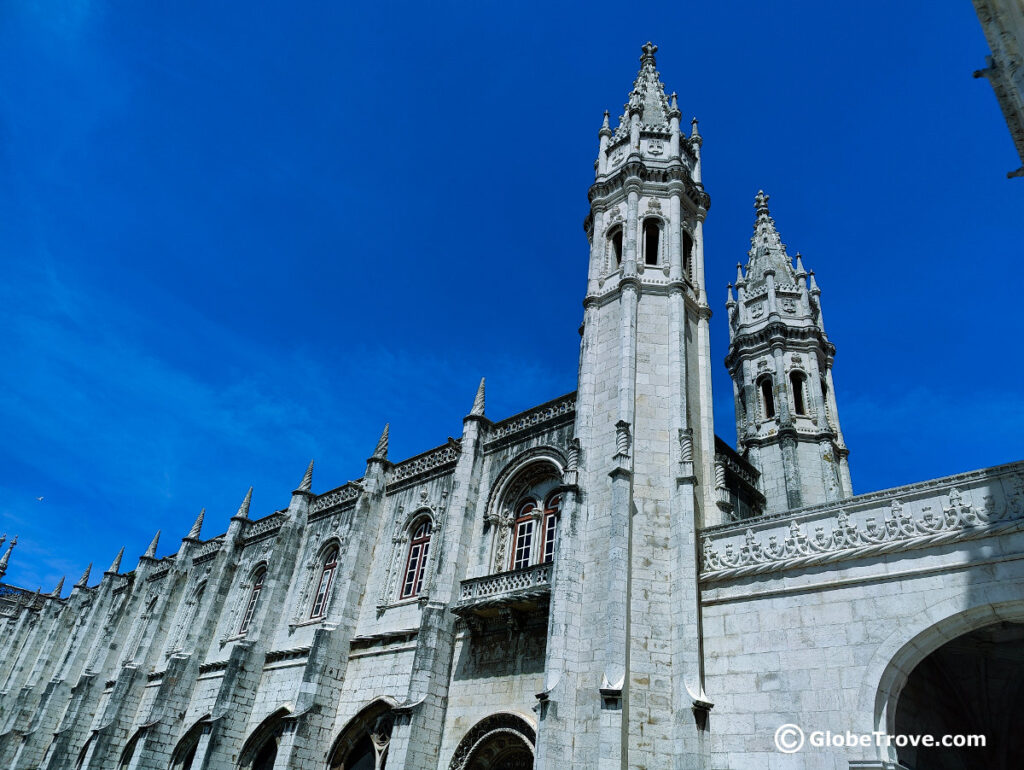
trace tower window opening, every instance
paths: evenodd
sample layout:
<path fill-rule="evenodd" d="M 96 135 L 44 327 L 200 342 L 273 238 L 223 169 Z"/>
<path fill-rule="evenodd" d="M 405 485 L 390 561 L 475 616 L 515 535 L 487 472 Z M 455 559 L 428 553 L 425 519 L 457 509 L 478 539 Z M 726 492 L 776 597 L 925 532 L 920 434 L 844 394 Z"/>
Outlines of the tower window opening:
<path fill-rule="evenodd" d="M 339 548 L 332 548 L 324 559 L 319 582 L 310 615 L 311 618 L 322 617 L 326 610 L 326 605 L 334 575 L 338 565 Z"/>
<path fill-rule="evenodd" d="M 609 243 L 616 267 L 620 266 L 622 262 L 623 248 L 623 231 L 621 226 L 613 230 L 609 237 Z"/>
<path fill-rule="evenodd" d="M 684 229 L 682 235 L 682 248 L 683 270 L 685 276 L 690 277 L 691 273 L 693 243 L 693 239 L 690 233 Z"/>
<path fill-rule="evenodd" d="M 405 573 L 400 598 L 404 599 L 419 595 L 421 591 L 425 574 L 425 566 L 429 550 L 432 528 L 432 523 L 429 517 L 422 519 L 414 528 L 407 557 Z"/>
<path fill-rule="evenodd" d="M 765 377 L 759 381 L 764 418 L 769 419 L 774 418 L 776 413 L 773 391 L 773 384 L 770 377 Z"/>
<path fill-rule="evenodd" d="M 653 266 L 659 264 L 660 229 L 659 222 L 655 219 L 646 219 L 643 226 L 645 264 Z"/>
<path fill-rule="evenodd" d="M 251 593 L 246 608 L 239 630 L 239 634 L 245 634 L 248 632 L 257 608 L 260 595 L 262 591 L 265 577 L 267 572 L 266 568 L 261 567 L 253 576 Z"/>
<path fill-rule="evenodd" d="M 738 399 L 741 411 L 741 417 L 745 419 L 748 413 L 747 408 L 746 393 L 741 387 L 738 391 Z"/>
<path fill-rule="evenodd" d="M 800 373 L 795 371 L 790 373 L 790 380 L 793 396 L 794 410 L 797 415 L 806 415 L 807 413 L 804 392 L 804 376 Z"/>

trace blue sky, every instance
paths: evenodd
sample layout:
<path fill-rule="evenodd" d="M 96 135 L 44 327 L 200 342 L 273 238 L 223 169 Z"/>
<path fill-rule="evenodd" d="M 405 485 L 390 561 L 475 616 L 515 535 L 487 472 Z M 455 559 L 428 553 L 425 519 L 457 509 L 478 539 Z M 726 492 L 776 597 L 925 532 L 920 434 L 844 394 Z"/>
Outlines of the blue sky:
<path fill-rule="evenodd" d="M 619 114 L 635 75 L 642 42 L 656 41 L 662 78 L 704 135 L 704 182 L 713 200 L 704 237 L 712 318 L 716 430 L 732 443 L 735 436 L 726 354 L 725 288 L 750 245 L 755 191 L 765 188 L 783 239 L 817 274 L 830 336 L 838 347 L 834 378 L 857 493 L 1021 459 L 1020 315 L 1011 290 L 1019 276 L 1024 180 L 1004 178 L 1019 163 L 989 84 L 971 77 L 989 52 L 970 3 L 675 3 L 647 4 L 260 4 L 83 2 L 8 2 L 0 8 L 0 285 L 0 427 L 0 530 L 21 536 L 5 581 L 49 590 L 63 573 L 75 580 L 90 561 L 103 570 L 123 544 L 130 569 L 158 527 L 164 531 L 159 554 L 172 553 L 202 506 L 208 510 L 204 536 L 220 533 L 251 483 L 255 517 L 284 506 L 310 458 L 316 458 L 315 492 L 361 476 L 384 422 L 391 422 L 391 458 L 401 459 L 458 436 L 480 376 L 488 377 L 488 415 L 497 419 L 574 389 L 587 255 L 582 227 L 603 109 Z"/>

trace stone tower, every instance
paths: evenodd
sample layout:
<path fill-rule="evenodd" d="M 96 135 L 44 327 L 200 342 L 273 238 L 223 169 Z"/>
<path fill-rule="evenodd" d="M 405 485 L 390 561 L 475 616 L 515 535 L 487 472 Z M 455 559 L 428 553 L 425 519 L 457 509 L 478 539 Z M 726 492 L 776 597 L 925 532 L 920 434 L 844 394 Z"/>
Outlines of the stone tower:
<path fill-rule="evenodd" d="M 584 306 L 575 435 L 579 443 L 578 508 L 565 528 L 555 579 L 545 698 L 558 706 L 545 713 L 537 766 L 615 767 L 635 766 L 685 767 L 699 755 L 707 706 L 703 695 L 697 603 L 696 527 L 717 523 L 714 489 L 714 454 L 707 300 L 704 285 L 702 226 L 710 201 L 701 184 L 700 159 L 701 138 L 694 119 L 689 137 L 680 131 L 676 94 L 667 97 L 655 66 L 656 45 L 642 46 L 641 68 L 617 127 L 612 131 L 606 111 L 585 227 L 590 243 L 589 274 Z"/>
<path fill-rule="evenodd" d="M 737 264 L 736 298 L 729 285 L 728 302 L 730 345 L 726 363 L 734 383 L 738 450 L 761 472 L 761 483 L 769 514 L 852 496 L 847 450 L 840 429 L 832 378 L 835 347 L 826 336 L 818 288 L 813 273 L 807 274 L 797 253 L 795 269 L 767 208 L 769 197 L 761 191 L 755 198 L 756 220 L 745 275 L 742 266 Z"/>

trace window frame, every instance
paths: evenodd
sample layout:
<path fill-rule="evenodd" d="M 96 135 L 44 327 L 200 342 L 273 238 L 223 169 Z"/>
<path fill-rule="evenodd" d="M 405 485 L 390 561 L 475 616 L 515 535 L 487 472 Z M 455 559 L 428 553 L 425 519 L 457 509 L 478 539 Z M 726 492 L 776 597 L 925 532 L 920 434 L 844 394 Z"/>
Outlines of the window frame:
<path fill-rule="evenodd" d="M 251 579 L 251 589 L 249 593 L 249 599 L 246 604 L 242 619 L 238 631 L 238 635 L 246 635 L 250 629 L 267 574 L 268 570 L 266 564 L 261 564 L 253 571 Z"/>
<path fill-rule="evenodd" d="M 310 619 L 316 619 L 324 617 L 330 593 L 338 566 L 338 560 L 340 556 L 340 548 L 335 544 L 330 547 L 323 559 L 319 578 L 310 613 Z"/>
<path fill-rule="evenodd" d="M 422 588 L 426 573 L 426 565 L 429 557 L 431 541 L 434 527 L 432 519 L 428 514 L 415 519 L 409 526 L 410 536 L 399 594 L 399 600 L 411 599 L 419 596 L 422 592 Z M 412 562 L 415 554 L 416 562 Z"/>
<path fill-rule="evenodd" d="M 535 546 L 538 519 L 537 510 L 537 500 L 530 498 L 521 502 L 516 508 L 517 512 L 512 522 L 512 541 L 510 551 L 510 571 L 526 569 L 534 565 L 533 550 Z M 521 541 L 528 535 L 528 542 L 524 547 Z M 521 549 L 525 555 L 525 559 L 519 557 Z"/>
<path fill-rule="evenodd" d="M 662 265 L 664 261 L 662 257 L 663 251 L 663 236 L 664 232 L 663 221 L 658 217 L 651 216 L 643 218 L 641 228 L 643 251 L 643 265 L 647 267 L 656 267 Z M 649 261 L 649 228 L 652 228 L 657 237 L 657 241 L 654 247 L 654 261 Z"/>
<path fill-rule="evenodd" d="M 761 415 L 763 420 L 769 420 L 774 419 L 777 414 L 777 410 L 775 402 L 775 391 L 774 380 L 770 374 L 766 374 L 759 378 L 757 382 L 759 394 L 759 399 L 761 403 Z"/>

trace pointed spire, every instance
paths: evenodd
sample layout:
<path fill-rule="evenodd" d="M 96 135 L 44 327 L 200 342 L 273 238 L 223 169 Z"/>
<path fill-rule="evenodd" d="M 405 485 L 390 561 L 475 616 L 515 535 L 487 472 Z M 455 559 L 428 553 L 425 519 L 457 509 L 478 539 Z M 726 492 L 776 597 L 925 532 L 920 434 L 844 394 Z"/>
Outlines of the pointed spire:
<path fill-rule="evenodd" d="M 807 273 L 802 262 L 802 256 L 800 252 L 797 252 L 796 257 L 796 275 L 798 279 L 806 277 Z"/>
<path fill-rule="evenodd" d="M 235 513 L 235 518 L 247 519 L 248 517 L 253 487 L 250 486 L 240 505 L 236 514 Z"/>
<path fill-rule="evenodd" d="M 629 135 L 630 112 L 638 112 L 643 125 L 667 132 L 670 130 L 669 119 L 670 106 L 657 70 L 655 57 L 658 47 L 649 41 L 642 47 L 641 68 L 634 82 L 633 87 L 616 131 L 616 138 Z"/>
<path fill-rule="evenodd" d="M 118 574 L 123 556 L 126 548 L 122 546 L 109 568 L 108 567 L 107 573 Z"/>
<path fill-rule="evenodd" d="M 79 588 L 87 588 L 90 575 L 92 567 L 92 562 L 87 567 L 81 578 L 77 582 L 74 587 Z"/>
<path fill-rule="evenodd" d="M 702 144 L 702 137 L 698 129 L 698 119 L 694 116 L 691 121 L 691 133 L 690 137 L 691 141 L 699 145 Z"/>
<path fill-rule="evenodd" d="M 0 578 L 4 574 L 9 563 L 10 557 L 13 550 L 18 541 L 18 537 L 16 535 L 11 541 L 6 551 L 2 557 L 0 557 Z"/>
<path fill-rule="evenodd" d="M 815 275 L 814 271 L 810 271 L 809 275 L 810 279 L 810 294 L 820 294 L 820 289 L 817 284 L 815 279 Z"/>
<path fill-rule="evenodd" d="M 726 306 L 729 308 L 734 307 L 736 303 L 734 298 L 733 291 L 733 284 L 728 284 L 728 289 Z"/>
<path fill-rule="evenodd" d="M 144 554 L 144 558 L 156 559 L 156 551 L 159 539 L 161 533 L 159 529 L 155 535 L 145 553 Z"/>
<path fill-rule="evenodd" d="M 313 474 L 314 460 L 311 460 L 306 470 L 302 480 L 298 488 L 298 491 L 309 492 L 311 491 L 312 478 Z"/>
<path fill-rule="evenodd" d="M 609 122 L 610 114 L 608 110 L 605 110 L 604 112 L 602 125 L 599 131 L 599 135 L 606 135 L 610 136 L 612 132 L 611 131 Z"/>
<path fill-rule="evenodd" d="M 389 438 L 389 423 L 385 425 L 385 426 L 373 454 L 373 459 L 387 459 Z"/>
<path fill-rule="evenodd" d="M 205 515 L 205 508 L 202 508 L 185 539 L 186 540 L 199 540 L 202 526 Z"/>
<path fill-rule="evenodd" d="M 754 201 L 756 217 L 747 267 L 747 283 L 752 291 L 765 284 L 765 274 L 770 271 L 774 273 L 776 284 L 790 285 L 795 284 L 796 278 L 791 260 L 781 239 L 769 210 L 768 204 L 770 196 L 759 190 Z"/>
<path fill-rule="evenodd" d="M 470 414 L 472 416 L 484 416 L 485 412 L 485 378 L 482 378 L 475 396 L 472 408 Z"/>
<path fill-rule="evenodd" d="M 60 598 L 63 588 L 65 580 L 65 576 L 62 576 L 54 589 L 49 596 L 56 598 Z"/>

